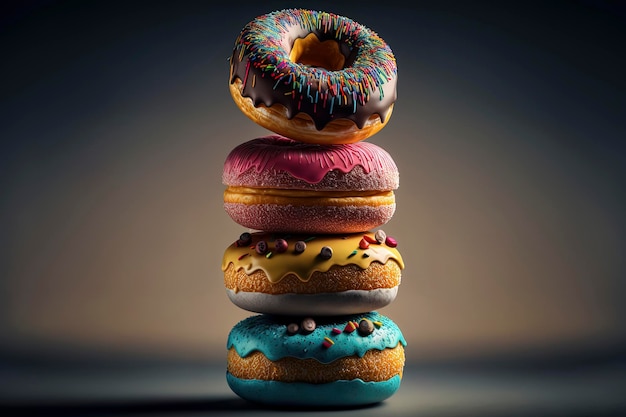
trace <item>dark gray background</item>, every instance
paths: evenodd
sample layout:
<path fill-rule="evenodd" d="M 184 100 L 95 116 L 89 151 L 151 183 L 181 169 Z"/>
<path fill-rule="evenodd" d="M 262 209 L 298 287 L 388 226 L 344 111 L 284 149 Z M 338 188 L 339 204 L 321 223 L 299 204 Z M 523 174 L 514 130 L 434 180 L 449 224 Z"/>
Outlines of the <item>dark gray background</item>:
<path fill-rule="evenodd" d="M 243 116 L 228 93 L 228 58 L 240 29 L 255 16 L 283 7 L 309 7 L 345 15 L 375 30 L 393 48 L 399 68 L 398 100 L 388 126 L 369 140 L 388 150 L 401 170 L 396 215 L 383 229 L 398 240 L 406 265 L 397 300 L 381 311 L 397 322 L 408 340 L 407 359 L 410 365 L 499 358 L 608 358 L 619 354 L 624 346 L 626 220 L 625 175 L 625 17 L 623 3 L 606 1 L 500 2 L 495 1 L 337 2 L 205 2 L 33 1 L 4 3 L 1 15 L 0 171 L 0 345 L 5 359 L 94 357 L 111 359 L 146 358 L 224 363 L 227 332 L 239 320 L 250 315 L 230 304 L 224 292 L 220 267 L 222 252 L 243 230 L 222 211 L 221 165 L 229 151 L 241 142 L 269 133 Z"/>

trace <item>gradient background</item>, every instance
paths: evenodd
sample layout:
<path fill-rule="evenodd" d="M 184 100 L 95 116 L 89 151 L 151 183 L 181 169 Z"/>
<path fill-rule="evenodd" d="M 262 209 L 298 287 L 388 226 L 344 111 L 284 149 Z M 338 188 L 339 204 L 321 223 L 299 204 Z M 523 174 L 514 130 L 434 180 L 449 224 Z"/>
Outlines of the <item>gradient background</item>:
<path fill-rule="evenodd" d="M 396 215 L 383 229 L 398 239 L 407 266 L 396 302 L 380 311 L 395 320 L 408 338 L 407 360 L 418 362 L 528 355 L 593 353 L 607 356 L 625 346 L 626 232 L 625 162 L 626 115 L 625 14 L 615 1 L 500 2 L 417 1 L 402 8 L 397 1 L 322 2 L 238 1 L 219 6 L 206 2 L 37 1 L 6 5 L 1 14 L 0 181 L 0 347 L 4 355 L 81 354 L 224 361 L 226 334 L 235 323 L 251 314 L 232 305 L 224 292 L 220 266 L 223 251 L 243 230 L 222 211 L 221 167 L 228 152 L 239 143 L 269 133 L 246 118 L 233 103 L 227 88 L 228 58 L 240 29 L 255 16 L 280 8 L 299 6 L 341 13 L 371 28 L 390 44 L 399 65 L 398 101 L 388 126 L 369 140 L 386 149 L 396 160 L 401 176 Z"/>

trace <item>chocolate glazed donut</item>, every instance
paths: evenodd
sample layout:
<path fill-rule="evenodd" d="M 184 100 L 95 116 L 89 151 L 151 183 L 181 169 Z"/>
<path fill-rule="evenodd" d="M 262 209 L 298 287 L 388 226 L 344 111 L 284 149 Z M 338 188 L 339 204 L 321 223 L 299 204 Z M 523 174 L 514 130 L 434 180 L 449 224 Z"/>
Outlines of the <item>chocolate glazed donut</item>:
<path fill-rule="evenodd" d="M 329 13 L 298 9 L 288 9 L 263 15 L 246 25 L 238 37 L 230 61 L 230 90 L 234 100 L 246 115 L 262 126 L 292 139 L 310 143 L 353 143 L 374 135 L 388 122 L 396 97 L 397 68 L 395 58 L 390 48 L 376 33 L 348 18 Z"/>

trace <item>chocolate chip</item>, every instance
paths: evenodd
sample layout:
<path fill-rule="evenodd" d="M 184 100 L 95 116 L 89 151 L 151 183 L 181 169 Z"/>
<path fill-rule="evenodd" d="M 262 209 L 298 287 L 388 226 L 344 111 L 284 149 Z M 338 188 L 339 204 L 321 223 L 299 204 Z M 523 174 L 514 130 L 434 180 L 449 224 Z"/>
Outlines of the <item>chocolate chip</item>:
<path fill-rule="evenodd" d="M 316 325 L 315 321 L 311 318 L 304 318 L 301 323 L 301 326 L 303 330 L 307 332 L 311 332 L 315 330 L 316 326 Z"/>
<path fill-rule="evenodd" d="M 245 232 L 240 235 L 238 242 L 237 242 L 239 246 L 246 246 L 250 244 L 252 240 L 252 236 L 250 233 L 246 232 Z"/>
<path fill-rule="evenodd" d="M 258 242 L 255 247 L 255 251 L 259 254 L 264 254 L 267 252 L 268 248 L 268 246 L 266 242 L 262 240 Z"/>
<path fill-rule="evenodd" d="M 386 233 L 382 230 L 377 230 L 375 233 L 375 237 L 376 241 L 380 244 L 384 243 L 386 239 Z"/>
<path fill-rule="evenodd" d="M 333 251 L 331 247 L 327 246 L 325 246 L 321 248 L 320 254 L 321 258 L 326 260 L 331 259 L 333 255 Z"/>
<path fill-rule="evenodd" d="M 299 325 L 296 323 L 289 323 L 287 327 L 287 333 L 290 335 L 294 335 L 298 333 L 299 329 Z"/>
<path fill-rule="evenodd" d="M 362 319 L 359 323 L 359 333 L 364 336 L 371 334 L 374 330 L 374 326 L 373 322 L 368 319 Z"/>
<path fill-rule="evenodd" d="M 275 240 L 275 249 L 277 253 L 281 253 L 286 251 L 288 248 L 288 244 L 286 240 L 281 238 Z"/>
<path fill-rule="evenodd" d="M 307 244 L 303 241 L 297 241 L 295 244 L 294 248 L 294 252 L 299 254 L 300 253 L 304 252 L 306 249 Z"/>

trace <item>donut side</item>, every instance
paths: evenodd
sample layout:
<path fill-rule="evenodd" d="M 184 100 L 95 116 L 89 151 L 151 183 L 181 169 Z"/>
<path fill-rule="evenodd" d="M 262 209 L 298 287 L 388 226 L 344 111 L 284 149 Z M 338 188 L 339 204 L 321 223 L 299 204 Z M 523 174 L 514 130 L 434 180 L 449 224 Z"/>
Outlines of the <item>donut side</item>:
<path fill-rule="evenodd" d="M 242 398 L 252 402 L 269 405 L 302 407 L 300 406 L 325 408 L 332 407 L 355 407 L 378 403 L 390 398 L 400 388 L 401 380 L 400 376 L 395 376 L 386 381 L 374 382 L 366 382 L 359 379 L 342 380 L 321 384 L 314 384 L 298 382 L 285 383 L 281 381 L 269 380 L 246 379 L 238 378 L 227 372 L 227 383 L 234 393 Z"/>
<path fill-rule="evenodd" d="M 231 195 L 225 195 L 224 209 L 231 219 L 241 226 L 254 230 L 271 230 L 277 232 L 322 233 L 338 234 L 343 233 L 353 233 L 378 227 L 387 223 L 392 217 L 396 208 L 395 199 L 391 198 L 386 199 L 387 203 L 378 205 L 375 198 L 347 199 L 325 199 L 316 203 L 310 199 L 294 198 L 284 198 L 278 205 L 266 196 L 254 197 L 259 203 L 249 203 L 248 196 Z"/>

